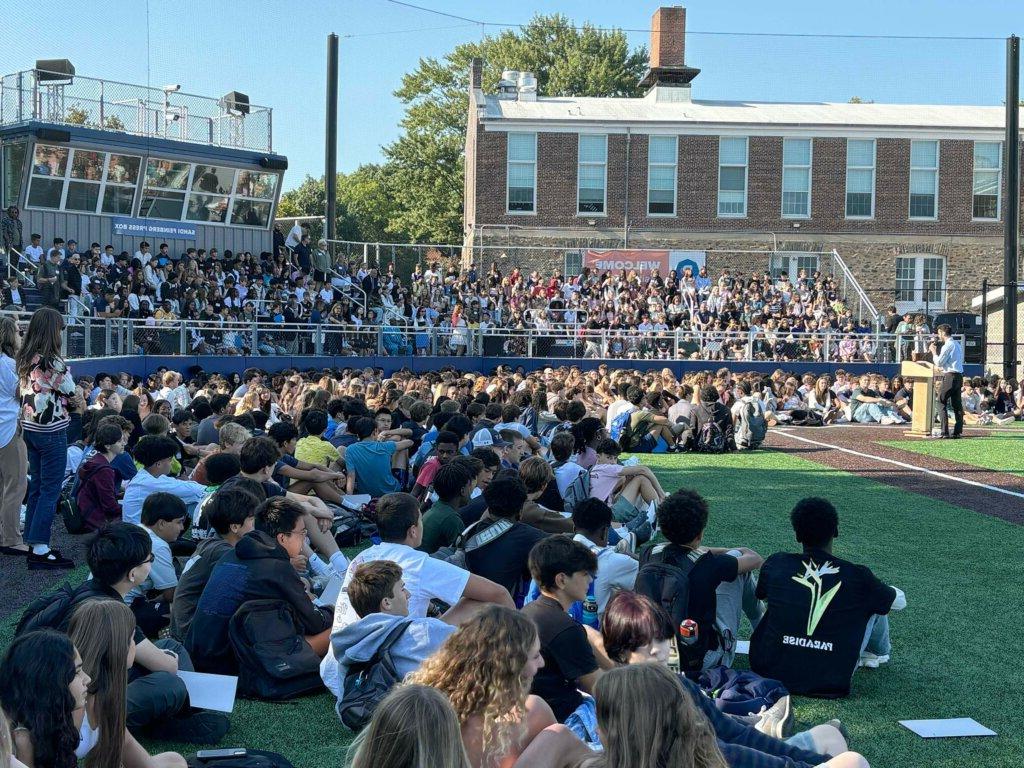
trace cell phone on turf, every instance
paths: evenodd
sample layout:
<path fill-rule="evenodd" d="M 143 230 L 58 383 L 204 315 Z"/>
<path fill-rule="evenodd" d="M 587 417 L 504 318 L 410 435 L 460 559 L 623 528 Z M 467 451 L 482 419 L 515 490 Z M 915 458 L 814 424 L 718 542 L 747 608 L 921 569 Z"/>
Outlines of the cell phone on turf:
<path fill-rule="evenodd" d="M 212 760 L 234 758 L 245 757 L 247 754 L 247 748 L 224 748 L 226 749 L 201 750 L 196 753 L 196 758 L 202 760 Z"/>

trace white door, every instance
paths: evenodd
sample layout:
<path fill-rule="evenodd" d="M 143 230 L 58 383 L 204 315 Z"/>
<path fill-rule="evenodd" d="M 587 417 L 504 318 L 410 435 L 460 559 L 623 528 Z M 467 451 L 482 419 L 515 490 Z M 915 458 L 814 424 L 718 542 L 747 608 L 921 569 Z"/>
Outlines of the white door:
<path fill-rule="evenodd" d="M 896 260 L 896 277 L 895 304 L 898 312 L 926 312 L 932 315 L 945 309 L 945 263 L 943 257 L 924 255 L 899 256 Z"/>

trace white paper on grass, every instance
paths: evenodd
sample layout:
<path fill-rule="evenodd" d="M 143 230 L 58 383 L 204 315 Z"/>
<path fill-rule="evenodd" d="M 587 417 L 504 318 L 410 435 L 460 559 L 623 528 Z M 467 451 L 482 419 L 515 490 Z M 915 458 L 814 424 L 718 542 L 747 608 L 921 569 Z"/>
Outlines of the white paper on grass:
<path fill-rule="evenodd" d="M 189 696 L 191 707 L 231 713 L 234 707 L 238 678 L 234 676 L 220 675 L 179 670 L 178 675 L 185 683 Z"/>
<path fill-rule="evenodd" d="M 971 718 L 952 718 L 945 719 L 903 720 L 898 722 L 903 726 L 924 738 L 976 737 L 979 736 L 997 736 L 996 732 L 992 731 Z"/>
<path fill-rule="evenodd" d="M 749 655 L 750 641 L 746 640 L 737 640 L 736 643 L 735 653 L 739 655 Z"/>

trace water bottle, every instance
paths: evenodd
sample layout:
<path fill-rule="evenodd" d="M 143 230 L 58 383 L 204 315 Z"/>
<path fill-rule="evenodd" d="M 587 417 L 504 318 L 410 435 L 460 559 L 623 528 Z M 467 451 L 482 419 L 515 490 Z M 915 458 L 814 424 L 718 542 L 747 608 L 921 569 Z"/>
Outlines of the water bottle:
<path fill-rule="evenodd" d="M 697 623 L 691 619 L 686 619 L 681 622 L 679 629 L 679 641 L 682 646 L 692 646 L 696 644 L 699 638 L 699 628 Z"/>
<path fill-rule="evenodd" d="M 583 602 L 582 623 L 595 629 L 599 629 L 598 610 L 598 605 L 596 599 L 592 594 L 588 594 L 586 598 Z"/>

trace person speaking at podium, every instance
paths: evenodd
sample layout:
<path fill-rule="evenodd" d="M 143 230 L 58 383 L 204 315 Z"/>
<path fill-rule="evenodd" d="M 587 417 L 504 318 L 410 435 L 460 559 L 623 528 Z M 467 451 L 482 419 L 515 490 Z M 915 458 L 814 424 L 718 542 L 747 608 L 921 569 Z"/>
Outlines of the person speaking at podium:
<path fill-rule="evenodd" d="M 942 345 L 940 349 L 934 340 L 930 346 L 936 368 L 941 369 L 943 376 L 939 396 L 940 408 L 941 439 L 959 439 L 962 435 L 964 419 L 964 411 L 962 400 L 964 355 L 962 344 L 952 337 L 951 325 L 941 323 L 936 330 Z M 950 435 L 948 409 L 953 409 L 955 422 L 952 435 Z"/>

